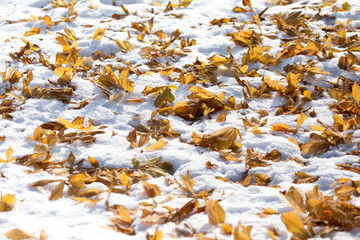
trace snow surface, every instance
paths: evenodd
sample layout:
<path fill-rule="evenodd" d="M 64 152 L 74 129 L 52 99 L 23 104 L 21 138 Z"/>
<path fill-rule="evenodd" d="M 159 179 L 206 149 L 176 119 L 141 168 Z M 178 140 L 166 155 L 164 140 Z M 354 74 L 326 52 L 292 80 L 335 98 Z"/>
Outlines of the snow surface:
<path fill-rule="evenodd" d="M 85 107 L 78 110 L 71 109 L 69 105 L 56 100 L 30 98 L 12 114 L 13 120 L 0 120 L 0 135 L 6 135 L 6 140 L 0 143 L 1 158 L 5 156 L 5 151 L 11 146 L 17 158 L 32 153 L 35 143 L 27 139 L 39 125 L 51 121 L 57 121 L 58 116 L 71 120 L 78 116 L 90 117 L 97 123 L 108 126 L 103 134 L 96 135 L 96 143 L 88 144 L 77 141 L 72 144 L 62 143 L 55 146 L 52 152 L 57 159 L 66 159 L 71 150 L 78 160 L 92 157 L 98 160 L 101 167 L 132 167 L 131 159 L 136 156 L 140 161 L 159 156 L 173 164 L 176 172 L 167 178 L 178 180 L 189 171 L 195 181 L 194 192 L 216 188 L 211 199 L 224 199 L 219 203 L 226 213 L 226 223 L 236 226 L 239 221 L 246 226 L 253 226 L 251 233 L 252 239 L 269 239 L 266 227 L 276 226 L 280 239 L 290 239 L 290 235 L 278 214 L 263 218 L 255 215 L 265 208 L 271 208 L 281 213 L 294 210 L 280 192 L 294 186 L 304 191 L 311 190 L 317 183 L 324 194 L 335 195 L 330 186 L 340 178 L 360 180 L 360 176 L 353 172 L 335 169 L 338 163 L 357 163 L 359 157 L 345 154 L 356 148 L 360 130 L 354 130 L 354 145 L 334 147 L 321 156 L 312 157 L 301 152 L 287 137 L 292 137 L 299 143 L 310 141 L 309 132 L 299 131 L 296 135 L 269 130 L 273 123 L 285 123 L 295 128 L 298 115 L 274 115 L 276 108 L 285 102 L 279 96 L 269 99 L 254 99 L 248 103 L 251 108 L 238 111 L 229 111 L 225 122 L 215 122 L 220 112 L 209 118 L 191 123 L 176 116 L 168 116 L 172 128 L 181 134 L 180 138 L 171 139 L 167 138 L 168 144 L 158 151 L 143 151 L 154 142 L 154 138 L 144 147 L 131 149 L 126 137 L 133 128 L 133 117 L 140 115 L 144 124 L 156 109 L 151 96 L 146 96 L 143 103 L 127 103 L 128 98 L 143 98 L 142 92 L 146 85 L 159 86 L 176 85 L 178 89 L 172 91 L 176 102 L 186 100 L 189 93 L 187 85 L 169 81 L 168 77 L 156 73 L 152 75 L 129 76 L 135 84 L 134 91 L 119 101 L 110 102 L 104 93 L 80 73 L 72 82 L 76 88 L 72 101 L 77 102 L 90 98 L 94 99 Z M 247 48 L 235 45 L 227 33 L 236 31 L 233 24 L 225 24 L 221 27 L 208 24 L 214 19 L 236 17 L 236 27 L 246 21 L 251 22 L 251 16 L 269 8 L 263 17 L 300 8 L 312 17 L 317 12 L 306 6 L 322 2 L 316 1 L 300 0 L 288 6 L 276 6 L 264 0 L 252 1 L 254 13 L 236 13 L 231 10 L 236 6 L 242 6 L 239 0 L 195 0 L 186 8 L 177 8 L 167 13 L 162 12 L 169 1 L 159 0 L 162 6 L 154 6 L 150 0 L 116 0 L 117 7 L 112 5 L 113 0 L 92 0 L 93 5 L 100 5 L 96 10 L 90 9 L 87 0 L 79 0 L 75 6 L 80 16 L 70 23 L 61 23 L 49 29 L 50 35 L 46 31 L 46 25 L 42 20 L 9 24 L 6 20 L 15 21 L 26 18 L 49 15 L 55 21 L 67 13 L 65 8 L 53 8 L 49 0 L 18 0 L 8 1 L 0 0 L 0 71 L 15 66 L 20 72 L 33 71 L 35 79 L 30 83 L 31 88 L 37 85 L 44 86 L 48 80 L 56 81 L 57 76 L 41 64 L 27 65 L 10 59 L 9 53 L 18 51 L 24 44 L 21 37 L 40 47 L 45 57 L 54 64 L 56 53 L 63 51 L 55 39 L 56 32 L 62 32 L 66 26 L 75 30 L 82 56 L 90 56 L 98 50 L 108 54 L 114 52 L 123 62 L 129 61 L 143 72 L 150 70 L 144 64 L 149 62 L 137 53 L 148 43 L 138 42 L 131 27 L 131 22 L 147 21 L 154 16 L 154 31 L 162 30 L 169 35 L 178 28 L 183 36 L 196 40 L 196 45 L 187 48 L 192 52 L 170 64 L 181 69 L 185 64 L 192 64 L 197 59 L 203 61 L 217 53 L 228 56 L 226 48 L 230 47 L 235 58 L 240 61 Z M 112 193 L 107 199 L 107 187 L 99 183 L 88 185 L 103 190 L 102 199 L 93 208 L 87 203 L 80 204 L 66 196 L 54 201 L 47 200 L 55 183 L 39 189 L 30 188 L 29 184 L 39 180 L 67 179 L 49 171 L 27 174 L 31 168 L 10 163 L 0 163 L 0 170 L 7 178 L 0 178 L 0 189 L 3 194 L 14 194 L 17 200 L 13 211 L 0 213 L 0 235 L 16 227 L 37 237 L 40 230 L 44 230 L 50 239 L 145 239 L 147 233 L 153 234 L 158 226 L 163 232 L 166 239 L 171 239 L 175 228 L 185 229 L 185 223 L 208 237 L 222 239 L 232 239 L 232 235 L 225 235 L 219 226 L 210 225 L 205 212 L 191 216 L 178 225 L 172 222 L 150 225 L 141 222 L 139 210 L 133 217 L 136 235 L 131 236 L 102 227 L 111 224 L 109 219 L 114 215 L 106 209 L 106 202 L 123 205 L 129 209 L 137 208 L 140 202 L 154 202 L 147 197 L 140 182 L 132 186 L 130 195 Z M 220 157 L 218 152 L 191 145 L 193 131 L 202 135 L 226 127 L 237 127 L 242 133 L 242 150 L 251 148 L 264 154 L 277 148 L 282 154 L 281 160 L 266 167 L 252 168 L 249 173 L 266 173 L 272 180 L 270 185 L 278 185 L 281 189 L 259 186 L 244 187 L 240 184 L 225 182 L 214 178 L 220 176 L 235 182 L 240 181 L 245 170 L 245 155 L 241 155 L 242 162 L 228 161 Z M 183 206 L 189 199 L 176 197 L 180 192 L 176 184 L 168 186 L 164 177 L 147 180 L 161 187 L 162 195 L 155 198 L 161 210 L 164 205 L 176 208 Z M 308 103 L 306 107 L 314 107 L 317 113 L 315 118 L 308 117 L 299 129 L 307 129 L 319 119 L 327 124 L 333 124 L 332 113 L 327 105 L 335 101 L 330 98 L 322 98 Z M 233 77 L 219 74 L 217 79 L 227 87 L 209 86 L 205 89 L 217 94 L 224 91 L 226 98 L 233 96 L 239 104 L 244 98 L 241 88 Z M 269 134 L 257 135 L 245 130 L 241 118 L 259 118 L 254 110 L 269 109 L 268 124 L 258 129 Z M 109 39 L 95 40 L 91 38 L 97 28 L 106 28 L 106 36 L 116 39 L 127 39 L 127 32 L 121 29 L 129 30 L 133 37 L 128 40 L 137 47 L 125 54 Z M 352 7 L 349 12 L 331 12 L 331 7 L 325 7 L 322 11 L 344 22 L 353 17 L 352 27 L 360 26 L 359 1 L 350 1 Z M 332 75 L 318 76 L 317 84 L 326 88 L 328 82 L 336 82 L 339 72 L 337 65 L 338 57 L 318 64 L 323 71 L 329 71 Z M 294 173 L 301 171 L 320 177 L 317 182 L 309 184 L 293 184 Z M 359 228 L 348 232 L 338 232 L 331 235 L 335 239 L 345 239 L 360 238 Z M 265 38 L 262 44 L 271 46 L 269 53 L 276 55 L 280 50 L 280 39 Z M 274 69 L 281 70 L 285 65 L 308 60 L 310 56 L 299 56 L 288 59 Z M 111 19 L 112 13 L 123 14 L 121 3 L 133 14 L 120 20 L 102 21 Z M 281 76 L 270 70 L 259 70 L 259 74 L 268 76 L 274 80 L 284 80 Z M 22 37 L 31 27 L 41 27 L 40 34 L 27 37 Z M 116 58 L 102 62 L 94 60 L 93 65 L 124 65 L 116 62 Z M 263 25 L 263 32 L 276 34 L 278 30 L 273 24 Z M 283 162 L 287 157 L 298 158 L 307 165 L 303 167 L 293 161 Z M 327 23 L 321 20 L 310 25 L 314 31 Z M 255 86 L 261 84 L 261 78 L 244 78 Z M 204 164 L 208 161 L 217 165 L 218 169 L 208 169 Z M 185 15 L 180 20 L 169 13 Z M 339 1 L 335 4 L 339 6 L 346 1 Z M 94 25 L 88 29 L 81 25 Z M 169 201 L 165 195 L 175 197 Z M 5 83 L 1 82 L 0 87 L 4 89 Z M 278 33 L 282 37 L 286 38 L 286 34 Z M 85 166 L 90 167 L 86 160 Z"/>

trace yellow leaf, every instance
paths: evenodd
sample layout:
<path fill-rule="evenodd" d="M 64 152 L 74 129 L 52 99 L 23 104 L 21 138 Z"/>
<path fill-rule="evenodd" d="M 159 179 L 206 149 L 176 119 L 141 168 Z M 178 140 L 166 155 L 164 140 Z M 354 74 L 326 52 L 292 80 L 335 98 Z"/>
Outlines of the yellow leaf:
<path fill-rule="evenodd" d="M 13 151 L 11 147 L 9 147 L 6 152 L 6 157 L 8 162 L 10 159 L 13 159 L 11 157 L 13 153 Z"/>
<path fill-rule="evenodd" d="M 24 32 L 26 33 L 22 36 L 27 36 L 36 35 L 40 33 L 41 28 L 37 27 L 34 27 L 29 30 L 30 31 Z"/>
<path fill-rule="evenodd" d="M 34 239 L 35 237 L 25 232 L 20 229 L 16 228 L 13 229 L 3 234 L 6 236 L 6 237 L 12 240 L 17 240 L 30 239 Z"/>
<path fill-rule="evenodd" d="M 307 116 L 302 112 L 301 112 L 298 117 L 297 122 L 297 127 L 298 129 L 307 118 Z"/>
<path fill-rule="evenodd" d="M 316 131 L 321 131 L 321 132 L 325 131 L 326 128 L 322 126 L 318 125 L 310 125 L 310 129 Z"/>
<path fill-rule="evenodd" d="M 50 197 L 49 196 L 49 200 L 56 200 L 62 197 L 64 187 L 65 183 L 65 181 L 61 181 L 53 190 Z"/>
<path fill-rule="evenodd" d="M 50 28 L 54 25 L 50 17 L 51 16 L 46 15 L 43 19 L 44 21 Z"/>
<path fill-rule="evenodd" d="M 359 102 L 360 100 L 360 86 L 356 83 L 355 82 L 352 88 L 352 94 L 355 101 Z"/>
<path fill-rule="evenodd" d="M 121 205 L 117 206 L 117 207 L 121 221 L 125 222 L 129 224 L 132 224 L 133 221 L 132 220 L 129 212 L 127 208 Z"/>
<path fill-rule="evenodd" d="M 5 195 L 1 197 L 0 208 L 0 212 L 4 212 L 11 211 L 13 208 L 16 202 L 16 199 L 14 195 L 9 194 L 5 194 Z"/>
<path fill-rule="evenodd" d="M 156 1 L 155 1 L 151 3 L 155 6 L 162 6 L 162 4 L 160 2 Z"/>
<path fill-rule="evenodd" d="M 159 140 L 150 146 L 144 149 L 147 150 L 157 150 L 163 148 L 168 142 L 164 140 L 161 139 Z"/>
<path fill-rule="evenodd" d="M 292 233 L 294 238 L 300 239 L 301 240 L 305 240 L 309 238 L 311 238 L 306 230 L 304 225 L 299 215 L 294 212 L 286 212 L 281 215 L 281 218 L 285 225 L 288 231 Z"/>
<path fill-rule="evenodd" d="M 93 36 L 93 39 L 97 40 L 101 40 L 103 37 L 105 33 L 105 28 L 98 28 L 95 32 Z"/>
<path fill-rule="evenodd" d="M 163 238 L 163 232 L 160 230 L 156 229 L 155 233 L 154 234 L 150 240 L 162 240 Z"/>
<path fill-rule="evenodd" d="M 100 167 L 98 162 L 95 158 L 88 156 L 88 160 L 91 165 L 95 168 L 99 168 Z"/>
<path fill-rule="evenodd" d="M 96 196 L 102 193 L 102 191 L 100 189 L 96 188 L 91 188 L 89 189 L 85 189 L 87 190 L 83 191 L 77 195 L 80 197 L 90 198 L 91 197 Z"/>
<path fill-rule="evenodd" d="M 273 124 L 271 128 L 271 130 L 276 131 L 285 131 L 285 132 L 289 130 L 290 128 L 291 130 L 291 127 L 284 123 L 275 123 L 277 124 Z"/>
<path fill-rule="evenodd" d="M 195 192 L 193 191 L 193 187 L 195 183 L 195 180 L 191 178 L 191 176 L 189 170 L 187 171 L 187 175 L 180 175 L 180 177 L 185 186 L 183 189 L 184 190 L 189 193 L 190 193 L 195 196 L 196 196 Z"/>
<path fill-rule="evenodd" d="M 164 68 L 161 70 L 159 74 L 162 75 L 166 75 L 167 76 L 171 75 L 171 74 L 175 69 L 175 67 L 170 67 L 172 68 Z"/>
<path fill-rule="evenodd" d="M 233 11 L 236 12 L 247 12 L 249 11 L 241 7 L 237 6 L 233 8 Z"/>
<path fill-rule="evenodd" d="M 223 222 L 222 227 L 223 231 L 227 234 L 230 235 L 232 232 L 232 228 L 233 230 L 232 226 L 224 223 Z"/>
<path fill-rule="evenodd" d="M 226 118 L 227 114 L 228 113 L 224 112 L 222 113 L 217 117 L 216 122 L 221 122 L 226 121 Z"/>
<path fill-rule="evenodd" d="M 209 200 L 205 202 L 205 210 L 208 215 L 209 221 L 209 223 L 213 225 L 217 225 L 220 223 L 224 223 L 225 221 L 226 216 L 225 212 L 217 201 Z"/>
<path fill-rule="evenodd" d="M 202 137 L 195 132 L 193 130 L 193 134 L 192 137 L 195 144 L 197 144 L 197 143 L 201 142 L 202 138 Z"/>
<path fill-rule="evenodd" d="M 290 137 L 286 138 L 293 143 L 300 149 L 300 147 L 298 143 L 297 144 L 296 140 Z"/>
<path fill-rule="evenodd" d="M 59 116 L 58 117 L 58 122 L 63 125 L 64 125 L 64 127 L 68 129 L 70 128 L 74 128 L 73 124 L 68 121 L 65 119 Z"/>
<path fill-rule="evenodd" d="M 126 186 L 127 189 L 130 189 L 130 180 L 128 176 L 125 172 L 126 171 L 122 171 L 120 175 L 120 179 L 122 182 L 124 186 Z"/>
<path fill-rule="evenodd" d="M 143 181 L 142 182 L 144 190 L 148 197 L 155 198 L 153 197 L 160 196 L 161 194 L 160 189 L 157 185 L 153 184 Z"/>

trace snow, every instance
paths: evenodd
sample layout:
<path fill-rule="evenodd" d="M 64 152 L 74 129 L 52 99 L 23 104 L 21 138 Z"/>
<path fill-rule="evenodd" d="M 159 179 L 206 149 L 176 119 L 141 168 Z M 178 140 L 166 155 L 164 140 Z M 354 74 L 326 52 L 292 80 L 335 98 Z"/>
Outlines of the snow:
<path fill-rule="evenodd" d="M 250 108 L 237 111 L 228 111 L 226 122 L 215 122 L 220 112 L 199 121 L 189 122 L 177 116 L 157 117 L 169 120 L 172 128 L 180 134 L 179 138 L 166 138 L 169 144 L 157 151 L 143 150 L 157 141 L 153 139 L 143 147 L 131 149 L 126 137 L 136 124 L 145 123 L 156 109 L 152 95 L 144 97 L 142 92 L 147 84 L 153 87 L 174 84 L 178 89 L 171 90 L 175 97 L 174 103 L 187 100 L 189 85 L 171 81 L 165 76 L 155 73 L 151 75 L 130 75 L 129 79 L 135 83 L 134 91 L 125 95 L 121 101 L 112 101 L 83 73 L 79 73 L 71 82 L 76 88 L 71 101 L 78 103 L 90 98 L 88 106 L 77 110 L 58 100 L 30 98 L 12 113 L 13 120 L 0 119 L 0 135 L 6 136 L 6 140 L 0 142 L 0 157 L 5 158 L 5 152 L 10 146 L 14 152 L 13 156 L 18 157 L 33 153 L 35 142 L 29 138 L 37 127 L 44 123 L 57 120 L 59 116 L 70 121 L 79 116 L 85 116 L 86 124 L 90 118 L 105 128 L 105 133 L 96 135 L 96 143 L 87 144 L 78 140 L 71 144 L 57 143 L 51 153 L 60 161 L 67 158 L 72 151 L 77 160 L 85 159 L 84 167 L 92 167 L 87 161 L 89 156 L 95 158 L 102 167 L 115 168 L 132 167 L 131 161 L 134 156 L 142 163 L 148 159 L 160 156 L 174 166 L 175 172 L 167 177 L 151 178 L 146 181 L 160 186 L 161 194 L 153 199 L 146 196 L 141 182 L 131 185 L 130 195 L 111 193 L 108 197 L 106 185 L 98 183 L 88 184 L 87 188 L 98 188 L 103 191 L 98 202 L 93 207 L 88 203 L 79 203 L 66 196 L 68 185 L 64 190 L 64 197 L 53 201 L 48 200 L 52 190 L 58 183 L 52 183 L 45 187 L 33 188 L 28 185 L 39 180 L 68 179 L 51 171 L 36 171 L 32 168 L 12 163 L 0 163 L 0 170 L 6 178 L 0 178 L 0 190 L 2 194 L 14 194 L 17 201 L 12 211 L 0 213 L 0 238 L 5 239 L 4 233 L 14 228 L 18 228 L 37 237 L 43 229 L 50 239 L 146 239 L 146 234 L 152 235 L 157 227 L 163 231 L 166 239 L 171 239 L 177 228 L 186 230 L 185 223 L 210 238 L 233 239 L 232 235 L 225 235 L 219 226 L 210 225 L 206 212 L 192 215 L 178 225 L 173 222 L 149 225 L 140 221 L 141 209 L 132 216 L 136 235 L 128 235 L 103 227 L 111 224 L 110 219 L 114 214 L 107 210 L 106 203 L 122 205 L 129 209 L 138 209 L 141 202 L 156 203 L 158 211 L 165 211 L 164 206 L 180 208 L 191 199 L 182 196 L 177 184 L 168 185 L 165 179 L 178 179 L 189 171 L 195 182 L 194 191 L 215 189 L 210 199 L 222 199 L 219 203 L 226 213 L 226 223 L 236 226 L 240 222 L 245 226 L 253 226 L 251 233 L 252 239 L 269 239 L 266 227 L 275 226 L 279 234 L 278 239 L 290 239 L 290 235 L 278 214 L 263 218 L 255 215 L 265 208 L 271 208 L 281 213 L 293 211 L 292 206 L 281 193 L 293 186 L 305 192 L 317 185 L 324 194 L 335 195 L 330 185 L 342 177 L 360 181 L 360 176 L 354 172 L 337 169 L 336 163 L 358 163 L 358 156 L 345 155 L 355 149 L 358 142 L 359 130 L 354 130 L 354 144 L 337 146 L 320 156 L 306 155 L 286 137 L 292 137 L 298 144 L 311 140 L 309 136 L 312 131 L 300 131 L 296 134 L 272 131 L 271 126 L 276 123 L 285 123 L 296 129 L 298 114 L 275 116 L 276 110 L 288 100 L 277 95 L 269 99 L 253 99 L 248 102 Z M 196 45 L 189 47 L 188 55 L 173 61 L 169 58 L 158 59 L 162 63 L 169 62 L 173 66 L 183 69 L 186 64 L 192 64 L 198 59 L 205 62 L 216 53 L 229 56 L 226 47 L 230 47 L 236 60 L 240 62 L 248 48 L 236 45 L 228 34 L 243 26 L 245 21 L 251 22 L 251 17 L 267 8 L 264 18 L 275 13 L 300 10 L 313 17 L 317 12 L 308 6 L 322 3 L 317 0 L 311 1 L 299 0 L 288 6 L 276 6 L 264 0 L 253 0 L 253 13 L 236 13 L 231 10 L 236 6 L 242 6 L 240 1 L 195 0 L 186 8 L 175 8 L 170 12 L 164 13 L 168 0 L 158 0 L 163 6 L 156 6 L 149 0 L 116 0 L 116 7 L 111 0 L 91 0 L 93 6 L 99 5 L 97 9 L 91 9 L 87 0 L 79 0 L 75 6 L 79 16 L 70 23 L 61 22 L 46 31 L 47 26 L 42 20 L 17 22 L 21 19 L 48 15 L 55 21 L 68 14 L 67 8 L 54 8 L 48 0 L 8 1 L 0 0 L 0 72 L 13 66 L 21 72 L 32 71 L 35 77 L 28 87 L 43 86 L 59 79 L 53 72 L 39 63 L 26 65 L 10 58 L 9 53 L 18 52 L 24 44 L 21 38 L 39 46 L 45 58 L 54 64 L 56 55 L 62 48 L 55 39 L 57 32 L 64 32 L 65 27 L 72 28 L 76 34 L 81 56 L 86 56 L 93 66 L 125 66 L 126 60 L 143 72 L 150 70 L 146 64 L 149 60 L 141 57 L 139 53 L 142 47 L 146 47 L 155 36 L 146 35 L 144 43 L 137 41 L 134 29 L 130 28 L 132 22 L 144 22 L 154 17 L 153 32 L 163 30 L 169 37 L 177 28 L 185 38 L 196 39 Z M 241 145 L 245 153 L 240 158 L 241 162 L 228 161 L 220 157 L 218 152 L 190 144 L 193 130 L 201 136 L 226 127 L 237 127 L 242 135 Z M 264 155 L 277 148 L 282 155 L 279 162 L 271 162 L 270 166 L 251 168 L 248 173 L 266 173 L 271 179 L 270 185 L 280 188 L 260 186 L 243 186 L 239 183 L 245 170 L 245 156 L 247 148 L 252 148 Z M 306 104 L 305 108 L 314 108 L 317 114 L 315 118 L 308 117 L 299 129 L 309 129 L 319 119 L 326 124 L 332 125 L 334 121 L 328 104 L 335 102 L 325 93 L 325 97 Z M 238 104 L 244 100 L 243 89 L 230 74 L 218 74 L 218 81 L 226 86 L 207 84 L 206 89 L 215 94 L 223 92 L 226 98 L 234 96 Z M 332 75 L 316 75 L 313 84 L 325 88 L 336 82 L 340 71 L 337 67 L 338 58 L 344 53 L 334 53 L 336 58 L 316 63 L 324 71 L 328 71 Z M 359 3 L 351 0 L 351 10 L 347 12 L 332 12 L 332 7 L 324 7 L 320 12 L 344 23 L 353 16 L 353 28 L 360 26 Z M 267 21 L 262 26 L 262 31 L 268 34 L 278 34 L 278 39 L 264 38 L 262 44 L 271 46 L 270 54 L 277 55 L 281 50 L 280 39 L 289 37 Z M 260 118 L 255 111 L 263 109 L 269 110 L 268 123 L 258 129 L 266 134 L 255 134 L 245 130 L 242 119 Z M 287 82 L 272 69 L 282 70 L 287 64 L 305 62 L 316 57 L 302 55 L 282 60 L 281 64 L 269 70 L 262 69 L 257 72 L 262 76 L 267 75 L 273 80 Z M 106 28 L 105 36 L 115 39 L 127 40 L 129 31 L 132 36 L 128 41 L 136 48 L 124 54 L 108 37 L 97 40 L 91 39 L 97 28 Z M 320 177 L 316 183 L 293 184 L 295 173 L 301 171 Z M 337 232 L 330 236 L 334 239 L 351 239 L 360 238 L 360 230 L 356 228 L 349 232 Z M 97 49 L 107 54 L 115 53 L 117 57 L 103 61 L 89 59 Z M 220 27 L 208 24 L 213 19 L 236 17 L 236 23 L 224 24 Z M 114 13 L 125 14 L 119 4 L 123 4 L 132 14 L 120 20 L 108 21 Z M 335 24 L 331 19 L 326 23 L 322 20 L 311 23 L 310 28 L 323 34 L 320 29 L 324 24 Z M 240 77 L 257 87 L 261 84 L 261 77 Z M 22 36 L 33 27 L 41 27 L 41 34 L 25 37 Z M 302 166 L 293 161 L 284 161 L 288 157 L 300 159 L 306 165 Z M 4 92 L 9 83 L 0 82 L 0 94 Z M 207 161 L 217 165 L 217 169 L 209 169 L 205 166 Z M 137 103 L 125 102 L 132 98 L 136 99 L 145 98 L 143 102 Z M 232 182 L 224 182 L 214 177 L 224 177 Z M 358 80 L 358 74 L 347 75 L 343 75 Z M 13 85 L 22 90 L 22 81 Z M 345 1 L 338 0 L 336 5 L 341 6 Z M 179 41 L 175 41 L 172 47 L 179 47 Z M 251 69 L 262 68 L 260 63 Z M 174 17 L 179 14 L 184 14 L 181 19 Z M 20 97 L 21 91 L 14 91 Z M 7 21 L 17 21 L 10 25 Z M 314 89 L 308 84 L 309 91 Z M 196 235 L 188 239 L 197 239 Z"/>

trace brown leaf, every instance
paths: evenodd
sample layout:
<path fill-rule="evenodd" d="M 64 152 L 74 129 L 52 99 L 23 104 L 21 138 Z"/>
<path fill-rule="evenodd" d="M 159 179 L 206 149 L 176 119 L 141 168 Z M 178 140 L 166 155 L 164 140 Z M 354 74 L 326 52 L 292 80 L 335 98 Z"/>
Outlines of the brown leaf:
<path fill-rule="evenodd" d="M 49 198 L 50 201 L 55 200 L 56 200 L 62 197 L 63 191 L 65 185 L 65 181 L 61 181 L 53 190 L 50 197 Z"/>
<path fill-rule="evenodd" d="M 201 146 L 210 147 L 218 151 L 224 149 L 230 148 L 230 146 L 234 143 L 238 136 L 241 136 L 240 132 L 237 128 L 231 127 L 227 127 L 204 135 L 200 143 Z"/>
<path fill-rule="evenodd" d="M 160 189 L 157 185 L 153 184 L 143 181 L 142 180 L 143 187 L 148 197 L 155 198 L 153 197 L 160 196 L 161 194 Z"/>
<path fill-rule="evenodd" d="M 302 145 L 302 151 L 306 154 L 311 154 L 316 155 L 326 151 L 329 147 L 330 146 L 328 142 L 324 140 L 316 140 L 312 141 L 309 141 Z"/>
<path fill-rule="evenodd" d="M 295 173 L 296 178 L 294 179 L 293 183 L 299 184 L 302 183 L 311 183 L 316 182 L 319 178 L 319 176 L 313 176 L 304 172 L 300 171 Z"/>

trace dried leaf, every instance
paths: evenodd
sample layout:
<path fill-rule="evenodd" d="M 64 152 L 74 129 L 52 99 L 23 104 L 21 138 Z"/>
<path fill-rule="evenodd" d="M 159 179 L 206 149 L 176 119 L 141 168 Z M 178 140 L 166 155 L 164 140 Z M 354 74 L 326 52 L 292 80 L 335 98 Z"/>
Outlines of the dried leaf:
<path fill-rule="evenodd" d="M 16 199 L 14 195 L 8 194 L 3 195 L 5 196 L 1 196 L 0 208 L 0 212 L 4 212 L 11 211 L 13 208 L 16 202 Z"/>
<path fill-rule="evenodd" d="M 20 229 L 16 228 L 13 229 L 3 234 L 9 239 L 14 240 L 33 239 L 37 239 L 33 236 L 25 232 Z"/>
<path fill-rule="evenodd" d="M 55 200 L 56 200 L 62 197 L 63 191 L 65 185 L 65 181 L 61 181 L 53 190 L 50 197 L 49 198 L 50 201 Z"/>
<path fill-rule="evenodd" d="M 142 180 L 143 187 L 147 196 L 153 198 L 157 196 L 160 196 L 161 194 L 160 188 L 157 185 L 153 184 L 143 181 Z"/>
<path fill-rule="evenodd" d="M 145 150 L 149 151 L 152 150 L 158 150 L 164 147 L 168 142 L 164 140 L 161 139 L 159 140 L 150 146 L 144 149 Z"/>
<path fill-rule="evenodd" d="M 301 240 L 305 240 L 309 238 L 311 238 L 306 230 L 304 225 L 299 215 L 294 212 L 293 212 L 282 213 L 281 218 L 282 220 L 289 232 L 293 233 L 293 237 Z"/>
<path fill-rule="evenodd" d="M 103 37 L 105 33 L 105 28 L 98 28 L 95 32 L 93 36 L 93 39 L 97 40 L 101 40 Z"/>
<path fill-rule="evenodd" d="M 88 156 L 88 160 L 91 165 L 95 168 L 99 168 L 100 166 L 98 162 L 95 158 Z"/>
<path fill-rule="evenodd" d="M 224 149 L 230 148 L 230 146 L 234 143 L 238 136 L 239 135 L 241 137 L 240 132 L 237 128 L 231 127 L 227 127 L 204 135 L 200 143 L 201 146 L 210 147 L 218 151 Z"/>
<path fill-rule="evenodd" d="M 30 31 L 24 32 L 26 33 L 22 36 L 27 36 L 36 35 L 40 33 L 41 28 L 37 27 L 34 27 L 29 30 Z"/>
<path fill-rule="evenodd" d="M 299 128 L 307 118 L 307 116 L 302 112 L 301 112 L 298 117 L 297 122 L 297 127 L 295 128 Z"/>
<path fill-rule="evenodd" d="M 352 88 L 352 94 L 355 101 L 360 102 L 360 86 L 356 83 L 355 82 Z"/>
<path fill-rule="evenodd" d="M 209 221 L 209 223 L 213 225 L 217 225 L 220 223 L 224 223 L 226 215 L 225 212 L 217 201 L 212 200 L 209 200 L 205 201 L 205 210 L 208 215 Z"/>

